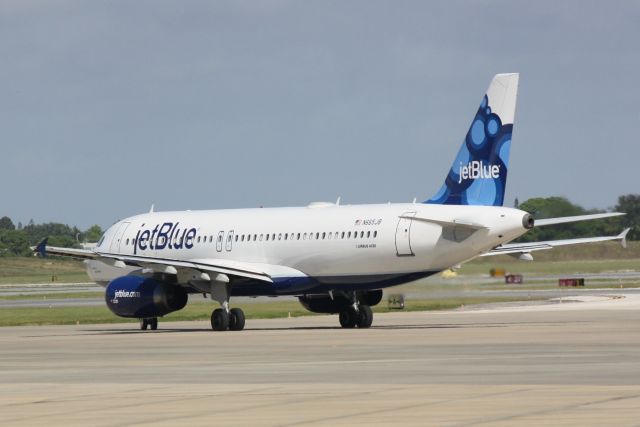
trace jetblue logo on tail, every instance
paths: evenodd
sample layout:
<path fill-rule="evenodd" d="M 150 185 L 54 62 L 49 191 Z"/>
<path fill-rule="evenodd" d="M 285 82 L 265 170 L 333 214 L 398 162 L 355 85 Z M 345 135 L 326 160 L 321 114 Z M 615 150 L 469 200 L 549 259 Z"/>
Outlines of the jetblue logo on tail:
<path fill-rule="evenodd" d="M 500 176 L 500 165 L 485 165 L 482 160 L 478 161 L 474 160 L 464 166 L 460 163 L 459 170 L 459 177 L 458 184 L 467 179 L 473 180 L 478 179 L 498 179 Z"/>
<path fill-rule="evenodd" d="M 502 206 L 505 192 L 517 92 L 518 74 L 498 74 L 493 79 L 475 114 L 464 140 L 440 190 L 431 198 L 424 203 L 436 204 Z"/>

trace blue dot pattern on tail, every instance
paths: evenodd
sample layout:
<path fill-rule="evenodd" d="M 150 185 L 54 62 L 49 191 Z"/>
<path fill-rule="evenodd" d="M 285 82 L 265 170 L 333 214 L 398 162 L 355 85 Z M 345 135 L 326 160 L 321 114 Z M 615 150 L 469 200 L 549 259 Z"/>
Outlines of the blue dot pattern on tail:
<path fill-rule="evenodd" d="M 491 110 L 488 98 L 485 94 L 465 138 L 465 142 L 462 146 L 448 174 L 444 184 L 433 198 L 429 199 L 426 203 L 439 204 L 502 206 L 506 184 L 509 155 L 513 124 L 502 124 L 500 117 Z"/>

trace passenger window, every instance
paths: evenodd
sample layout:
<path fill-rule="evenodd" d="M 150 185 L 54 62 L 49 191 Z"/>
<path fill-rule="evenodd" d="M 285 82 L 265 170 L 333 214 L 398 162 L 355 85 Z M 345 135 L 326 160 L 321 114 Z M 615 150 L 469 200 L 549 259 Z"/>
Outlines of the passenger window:
<path fill-rule="evenodd" d="M 320 236 L 319 232 L 316 232 L 316 237 L 315 235 L 316 239 L 317 241 L 319 238 L 319 234 Z"/>
<path fill-rule="evenodd" d="M 300 240 L 300 233 L 297 233 L 297 240 Z"/>
<path fill-rule="evenodd" d="M 374 231 L 374 233 L 373 237 L 376 238 L 377 236 L 377 231 Z"/>
<path fill-rule="evenodd" d="M 330 231 L 328 234 L 328 239 L 331 239 L 332 238 L 332 234 Z"/>
<path fill-rule="evenodd" d="M 235 235 L 235 241 L 238 242 L 239 236 L 237 235 Z"/>
<path fill-rule="evenodd" d="M 126 245 L 129 245 L 129 238 L 127 238 L 126 241 Z"/>
<path fill-rule="evenodd" d="M 263 234 L 260 234 L 260 236 L 259 240 L 262 241 L 263 239 Z"/>
<path fill-rule="evenodd" d="M 360 237 L 363 238 L 364 236 L 364 231 L 361 231 L 360 233 Z"/>
<path fill-rule="evenodd" d="M 197 243 L 200 243 L 201 239 L 201 236 L 198 236 L 197 239 Z"/>
<path fill-rule="evenodd" d="M 270 236 L 269 234 L 265 234 L 267 235 L 265 237 L 267 238 L 264 240 L 268 241 Z"/>
<path fill-rule="evenodd" d="M 306 240 L 307 238 L 307 233 L 304 233 L 303 238 L 303 240 Z"/>
<path fill-rule="evenodd" d="M 367 231 L 367 238 L 371 238 L 370 237 L 371 232 L 369 231 Z"/>
<path fill-rule="evenodd" d="M 324 240 L 326 236 L 326 234 L 324 231 L 322 234 L 322 239 Z"/>
<path fill-rule="evenodd" d="M 285 233 L 284 238 L 284 240 L 287 240 L 288 238 L 288 233 Z"/>
<path fill-rule="evenodd" d="M 351 232 L 348 232 L 348 233 L 347 237 L 350 238 L 351 236 Z"/>
<path fill-rule="evenodd" d="M 275 240 L 276 239 L 276 235 L 274 232 L 272 235 L 272 240 Z"/>
<path fill-rule="evenodd" d="M 282 236 L 282 233 L 279 233 L 278 236 L 278 240 L 281 240 Z"/>

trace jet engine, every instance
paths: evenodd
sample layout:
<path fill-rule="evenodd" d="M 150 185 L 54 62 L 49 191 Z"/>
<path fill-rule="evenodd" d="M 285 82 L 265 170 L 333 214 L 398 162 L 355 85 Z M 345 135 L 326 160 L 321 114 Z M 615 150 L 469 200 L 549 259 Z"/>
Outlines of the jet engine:
<path fill-rule="evenodd" d="M 106 304 L 113 313 L 121 317 L 140 318 L 152 318 L 162 316 L 185 307 L 188 297 L 186 290 L 180 286 L 160 281 L 153 278 L 133 275 L 117 277 L 107 285 L 105 295 Z"/>
<path fill-rule="evenodd" d="M 329 294 L 309 294 L 298 297 L 300 302 L 304 308 L 312 312 L 319 313 L 331 313 L 329 314 L 339 313 L 353 304 L 344 294 L 334 293 L 333 299 Z M 359 303 L 369 306 L 375 306 L 382 300 L 383 290 L 372 290 L 370 291 L 357 291 L 356 296 Z"/>

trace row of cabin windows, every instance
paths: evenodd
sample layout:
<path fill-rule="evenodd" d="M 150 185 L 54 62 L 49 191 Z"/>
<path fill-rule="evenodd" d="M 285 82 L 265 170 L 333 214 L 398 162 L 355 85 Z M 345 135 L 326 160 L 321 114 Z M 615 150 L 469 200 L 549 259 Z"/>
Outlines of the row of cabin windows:
<path fill-rule="evenodd" d="M 234 238 L 235 242 L 263 241 L 288 240 L 314 240 L 346 239 L 355 238 L 377 238 L 377 231 L 354 231 L 353 234 L 350 230 L 349 232 L 334 232 L 298 233 L 290 233 L 254 234 L 235 234 Z M 202 241 L 199 235 L 196 240 L 199 243 L 207 243 L 207 236 L 202 237 Z M 222 235 L 219 235 L 217 240 L 222 243 Z M 209 242 L 212 242 L 213 236 L 208 236 Z"/>
<path fill-rule="evenodd" d="M 263 234 L 235 234 L 235 242 L 266 241 L 285 240 L 327 240 L 336 239 L 338 240 L 362 238 L 377 238 L 378 233 L 377 230 L 372 231 L 337 232 L 293 233 L 281 233 Z M 194 240 L 198 243 L 213 243 L 213 235 L 208 236 L 199 236 Z M 126 238 L 126 245 L 135 245 L 137 239 L 132 239 Z M 221 243 L 223 239 L 223 235 L 219 233 L 217 241 Z M 180 244 L 180 239 L 175 237 L 173 244 Z M 164 242 L 160 242 L 162 245 Z"/>

